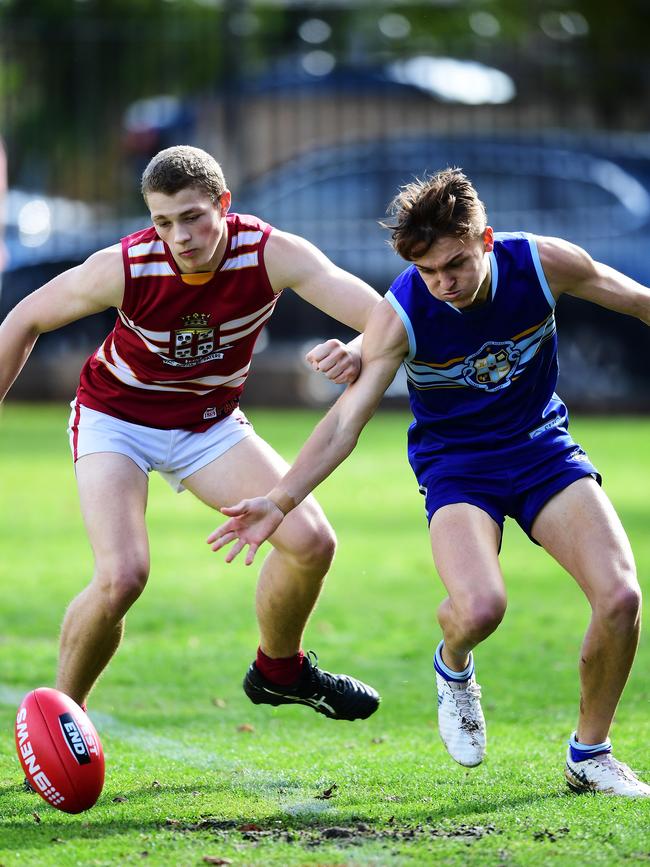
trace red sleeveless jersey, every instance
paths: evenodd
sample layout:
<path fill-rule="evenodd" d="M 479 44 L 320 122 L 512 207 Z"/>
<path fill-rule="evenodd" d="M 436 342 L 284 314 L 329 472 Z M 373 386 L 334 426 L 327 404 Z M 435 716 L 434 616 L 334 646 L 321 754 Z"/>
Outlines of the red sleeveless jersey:
<path fill-rule="evenodd" d="M 263 249 L 273 227 L 251 215 L 227 214 L 227 250 L 211 278 L 197 286 L 191 282 L 195 275 L 181 275 L 168 246 L 158 237 L 154 226 L 128 236 L 121 240 L 125 274 L 125 296 L 115 326 L 101 346 L 87 360 L 81 372 L 77 397 L 80 404 L 130 422 L 157 428 L 203 431 L 236 408 L 250 368 L 255 343 L 279 296 L 274 295 L 263 261 Z"/>

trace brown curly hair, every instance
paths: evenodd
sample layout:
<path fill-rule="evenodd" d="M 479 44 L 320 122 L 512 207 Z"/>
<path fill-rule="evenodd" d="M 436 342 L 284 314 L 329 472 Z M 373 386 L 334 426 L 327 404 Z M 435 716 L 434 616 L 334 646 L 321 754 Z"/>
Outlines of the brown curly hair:
<path fill-rule="evenodd" d="M 439 237 L 447 236 L 460 237 L 481 237 L 487 225 L 486 209 L 471 182 L 459 167 L 447 168 L 402 186 L 388 208 L 388 213 L 395 218 L 396 224 L 382 223 L 383 227 L 391 231 L 391 244 L 396 252 L 403 258 L 410 261 L 423 255 Z"/>

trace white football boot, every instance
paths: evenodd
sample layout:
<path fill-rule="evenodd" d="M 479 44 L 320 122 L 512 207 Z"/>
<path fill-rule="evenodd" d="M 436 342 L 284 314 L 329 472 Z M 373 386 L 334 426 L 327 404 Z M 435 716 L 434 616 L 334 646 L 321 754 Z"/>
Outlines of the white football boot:
<path fill-rule="evenodd" d="M 627 765 L 615 759 L 611 753 L 604 753 L 588 759 L 578 762 L 572 760 L 570 747 L 568 748 L 566 761 L 565 774 L 568 785 L 575 793 L 583 793 L 587 792 L 626 797 L 650 797 L 650 786 L 642 782 Z"/>
<path fill-rule="evenodd" d="M 482 763 L 486 750 L 486 726 L 480 702 L 481 688 L 476 682 L 474 674 L 467 680 L 458 682 L 445 680 L 436 670 L 436 676 L 438 699 L 438 719 L 440 736 L 448 752 L 455 761 L 466 767 L 473 767 Z"/>

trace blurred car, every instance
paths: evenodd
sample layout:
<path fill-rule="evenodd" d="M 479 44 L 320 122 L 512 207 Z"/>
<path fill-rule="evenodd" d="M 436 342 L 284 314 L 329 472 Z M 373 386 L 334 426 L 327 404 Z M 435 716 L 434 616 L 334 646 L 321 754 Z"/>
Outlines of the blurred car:
<path fill-rule="evenodd" d="M 645 249 L 650 216 L 650 156 L 634 148 L 618 147 L 613 139 L 583 141 L 563 135 L 557 137 L 471 136 L 439 138 L 432 136 L 387 138 L 312 151 L 263 175 L 235 193 L 234 208 L 259 215 L 281 229 L 303 235 L 315 243 L 340 266 L 365 279 L 382 294 L 405 265 L 387 244 L 389 233 L 377 224 L 386 218 L 386 206 L 401 185 L 444 166 L 461 166 L 473 181 L 488 210 L 489 223 L 498 231 L 524 230 L 539 234 L 563 237 L 584 247 L 596 258 L 649 285 L 650 263 Z M 638 364 L 639 348 L 648 345 L 647 329 L 640 322 L 567 297 L 559 304 L 561 388 L 565 397 L 584 408 L 650 408 L 650 396 Z M 297 336 L 349 335 L 343 328 L 288 293 L 270 325 L 271 339 L 288 341 Z"/>
<path fill-rule="evenodd" d="M 308 237 L 344 268 L 365 278 L 381 290 L 404 267 L 386 244 L 388 233 L 377 225 L 386 218 L 386 207 L 400 186 L 444 166 L 460 166 L 473 181 L 488 210 L 490 224 L 498 231 L 525 230 L 535 233 L 560 236 L 586 247 L 593 255 L 606 261 L 616 256 L 616 249 L 625 244 L 627 273 L 648 275 L 648 265 L 643 247 L 627 241 L 641 237 L 641 231 L 650 221 L 650 196 L 646 179 L 627 169 L 619 158 L 587 151 L 564 140 L 556 144 L 523 139 L 474 137 L 440 138 L 421 136 L 379 139 L 309 152 L 249 183 L 235 193 L 235 207 L 267 219 L 278 227 Z"/>

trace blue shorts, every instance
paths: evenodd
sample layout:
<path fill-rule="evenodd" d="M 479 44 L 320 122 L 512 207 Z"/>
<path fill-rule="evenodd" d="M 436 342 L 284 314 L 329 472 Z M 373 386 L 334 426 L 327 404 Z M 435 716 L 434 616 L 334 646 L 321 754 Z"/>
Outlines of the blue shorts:
<path fill-rule="evenodd" d="M 505 449 L 462 454 L 440 455 L 429 461 L 418 479 L 424 497 L 428 523 L 440 507 L 455 503 L 467 503 L 477 506 L 489 514 L 503 531 L 505 516 L 513 517 L 532 540 L 531 527 L 537 515 L 550 498 L 582 477 L 591 476 L 600 484 L 601 476 L 580 446 L 576 444 L 566 432 L 549 431 L 548 434 Z"/>

